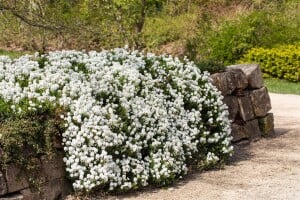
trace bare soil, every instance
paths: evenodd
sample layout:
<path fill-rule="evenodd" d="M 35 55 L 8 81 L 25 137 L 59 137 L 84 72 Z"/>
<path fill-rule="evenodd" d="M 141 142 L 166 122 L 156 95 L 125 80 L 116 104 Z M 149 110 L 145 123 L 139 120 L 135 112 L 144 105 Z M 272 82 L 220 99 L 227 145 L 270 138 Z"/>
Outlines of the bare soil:
<path fill-rule="evenodd" d="M 99 194 L 85 199 L 101 199 L 156 200 L 189 200 L 193 199 L 206 200 L 242 200 L 300 200 L 300 96 L 294 95 L 270 94 L 272 105 L 272 109 L 275 119 L 275 135 L 270 138 L 263 138 L 248 145 L 237 145 L 235 153 L 229 165 L 225 166 L 223 170 L 213 170 L 200 173 L 193 173 L 188 176 L 171 187 L 158 189 L 149 188 L 141 191 L 124 195 L 112 196 L 104 196 Z M 67 200 L 76 199 L 76 197 L 68 197 Z"/>

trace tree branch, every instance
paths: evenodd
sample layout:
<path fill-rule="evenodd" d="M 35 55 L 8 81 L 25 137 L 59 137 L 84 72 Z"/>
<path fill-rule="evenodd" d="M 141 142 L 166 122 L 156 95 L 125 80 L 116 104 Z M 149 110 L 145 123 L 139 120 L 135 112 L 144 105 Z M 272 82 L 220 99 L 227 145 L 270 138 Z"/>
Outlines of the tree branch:
<path fill-rule="evenodd" d="M 39 23 L 28 18 L 25 15 L 19 14 L 22 13 L 14 8 L 7 7 L 3 5 L 0 5 L 0 12 L 7 11 L 11 13 L 11 14 L 19 19 L 25 23 L 33 27 L 41 28 L 43 29 L 50 30 L 55 31 L 53 30 L 59 31 L 57 30 L 61 30 L 65 27 L 60 26 L 48 25 L 45 23 Z"/>

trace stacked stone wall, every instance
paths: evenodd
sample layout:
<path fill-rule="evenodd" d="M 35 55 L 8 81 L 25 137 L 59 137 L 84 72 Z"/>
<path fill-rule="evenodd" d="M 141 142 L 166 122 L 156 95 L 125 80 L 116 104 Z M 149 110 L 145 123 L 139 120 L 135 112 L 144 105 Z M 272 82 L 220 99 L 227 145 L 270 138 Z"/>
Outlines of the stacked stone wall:
<path fill-rule="evenodd" d="M 262 136 L 271 136 L 274 132 L 274 119 L 273 114 L 268 112 L 271 110 L 271 103 L 267 88 L 264 85 L 261 71 L 259 65 L 255 64 L 242 64 L 240 65 L 236 65 L 228 66 L 225 72 L 211 75 L 214 84 L 221 92 L 224 97 L 224 103 L 229 107 L 229 116 L 232 122 L 232 128 L 233 142 L 238 142 L 244 140 L 251 140 L 256 139 Z"/>
<path fill-rule="evenodd" d="M 61 199 L 71 192 L 71 185 L 66 178 L 65 166 L 63 160 L 63 152 L 61 147 L 57 146 L 56 153 L 50 156 L 42 155 L 38 158 L 36 158 L 37 168 L 39 171 L 35 172 L 38 174 L 38 184 L 36 187 L 32 187 L 35 180 L 30 180 L 28 176 L 24 174 L 24 170 L 12 163 L 7 166 L 0 169 L 0 200 L 56 200 Z M 1 158 L 1 151 L 0 153 L 0 160 Z"/>

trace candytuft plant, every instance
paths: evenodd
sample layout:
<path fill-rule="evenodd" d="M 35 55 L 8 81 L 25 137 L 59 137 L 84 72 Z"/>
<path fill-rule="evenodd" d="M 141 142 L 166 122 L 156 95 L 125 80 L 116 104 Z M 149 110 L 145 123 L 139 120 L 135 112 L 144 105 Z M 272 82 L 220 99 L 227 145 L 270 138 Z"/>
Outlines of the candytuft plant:
<path fill-rule="evenodd" d="M 18 115 L 24 115 L 44 109 L 52 110 L 59 106 L 64 108 L 61 117 L 64 121 L 65 129 L 62 135 L 65 154 L 66 169 L 76 190 L 90 191 L 95 188 L 102 188 L 110 190 L 126 190 L 138 188 L 149 184 L 164 185 L 171 183 L 187 172 L 189 165 L 196 164 L 202 167 L 223 162 L 231 155 L 232 149 L 227 107 L 222 102 L 221 93 L 211 84 L 208 72 L 201 72 L 195 64 L 187 60 L 181 61 L 170 56 L 157 56 L 153 54 L 144 55 L 136 51 L 129 51 L 125 49 L 115 49 L 110 51 L 94 52 L 63 51 L 51 52 L 45 55 L 25 56 L 15 60 L 11 60 L 7 57 L 0 57 L 0 97 L 6 102 L 12 103 L 11 110 Z M 26 84 L 19 83 L 22 77 L 26 77 Z"/>

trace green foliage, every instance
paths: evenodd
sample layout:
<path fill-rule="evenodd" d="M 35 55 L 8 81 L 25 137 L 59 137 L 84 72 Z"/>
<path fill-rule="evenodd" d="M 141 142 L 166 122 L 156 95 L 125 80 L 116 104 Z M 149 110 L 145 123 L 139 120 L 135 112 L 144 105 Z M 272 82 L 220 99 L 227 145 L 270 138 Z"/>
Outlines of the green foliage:
<path fill-rule="evenodd" d="M 1 152 L 0 168 L 5 169 L 11 162 L 22 170 L 19 172 L 25 175 L 32 187 L 39 188 L 39 170 L 40 166 L 39 162 L 40 156 L 47 155 L 45 156 L 51 157 L 55 151 L 53 144 L 54 141 L 61 137 L 62 132 L 64 131 L 63 122 L 58 116 L 65 111 L 60 108 L 51 111 L 47 108 L 39 111 L 16 114 L 13 110 L 10 102 L 6 102 L 0 97 L 0 154 Z"/>
<path fill-rule="evenodd" d="M 6 33 L 0 39 L 0 44 L 2 43 L 6 46 L 20 46 L 25 49 L 44 51 L 50 47 L 59 48 L 100 49 L 104 47 L 108 48 L 124 46 L 126 43 L 130 46 L 140 48 L 143 44 L 141 32 L 143 30 L 146 17 L 153 15 L 162 9 L 165 0 L 121 0 L 109 1 L 103 0 L 95 1 L 89 0 L 67 1 L 64 0 L 50 1 L 30 0 L 18 1 L 14 4 L 0 0 L 0 30 Z"/>
<path fill-rule="evenodd" d="M 174 41 L 183 40 L 189 36 L 195 27 L 196 26 L 192 23 L 196 21 L 197 15 L 193 14 L 184 14 L 177 16 L 172 16 L 165 14 L 155 17 L 150 18 L 146 21 L 145 28 L 143 32 L 143 36 L 145 41 L 145 44 L 147 48 L 155 51 L 161 46 Z"/>
<path fill-rule="evenodd" d="M 299 82 L 300 80 L 300 43 L 293 45 L 284 45 L 274 48 L 269 49 L 259 48 L 253 48 L 246 54 L 242 60 L 242 62 L 255 62 L 260 64 L 262 70 L 266 76 L 272 77 L 276 77 L 281 79 L 285 79 L 290 81 Z"/>
<path fill-rule="evenodd" d="M 248 14 L 241 15 L 237 20 L 223 20 L 215 25 L 216 22 L 212 21 L 210 14 L 203 14 L 199 21 L 199 29 L 197 35 L 188 41 L 187 46 L 190 57 L 197 59 L 201 58 L 218 60 L 226 65 L 235 63 L 238 60 L 250 49 L 254 47 L 272 47 L 275 45 L 287 43 L 293 43 L 300 40 L 299 23 L 300 25 L 300 6 L 296 3 L 288 3 L 276 4 L 276 6 L 270 3 L 266 9 L 262 10 L 258 9 L 253 11 Z"/>
<path fill-rule="evenodd" d="M 52 0 L 48 1 L 32 0 L 17 1 L 14 5 L 11 1 L 0 1 L 0 8 L 7 7 L 0 15 L 0 31 L 4 34 L 0 35 L 0 45 L 9 48 L 17 47 L 26 50 L 36 50 L 41 51 L 57 49 L 88 49 L 98 50 L 105 48 L 121 47 L 126 45 L 138 49 L 143 49 L 158 53 L 169 53 L 181 56 L 185 53 L 190 59 L 201 60 L 215 60 L 225 65 L 234 63 L 238 60 L 250 49 L 254 47 L 270 48 L 279 44 L 292 44 L 300 40 L 300 8 L 298 0 L 278 0 L 274 1 L 262 0 L 197 0 L 193 1 L 175 0 L 119 0 L 111 1 L 101 0 L 97 1 L 87 0 L 66 1 L 62 0 Z"/>
<path fill-rule="evenodd" d="M 11 109 L 11 105 L 4 100 L 4 99 L 0 97 L 0 123 L 12 115 L 13 115 L 13 110 Z"/>
<path fill-rule="evenodd" d="M 225 66 L 221 63 L 213 60 L 202 60 L 196 63 L 196 64 L 198 68 L 202 71 L 207 71 L 211 73 L 211 74 L 221 72 L 225 70 Z"/>

